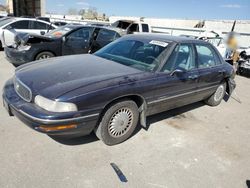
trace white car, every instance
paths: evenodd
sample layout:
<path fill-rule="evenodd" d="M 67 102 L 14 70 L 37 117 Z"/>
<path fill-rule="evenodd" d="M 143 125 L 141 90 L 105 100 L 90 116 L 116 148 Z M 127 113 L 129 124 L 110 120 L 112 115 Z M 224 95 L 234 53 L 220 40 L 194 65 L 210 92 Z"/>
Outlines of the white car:
<path fill-rule="evenodd" d="M 125 30 L 128 34 L 139 33 L 149 32 L 149 33 L 153 32 L 151 30 L 151 26 L 143 21 L 144 20 L 117 20 L 117 21 L 111 24 L 111 26 L 119 28 Z"/>
<path fill-rule="evenodd" d="M 49 31 L 54 29 L 58 27 L 46 21 L 36 19 L 34 18 L 22 18 L 10 17 L 6 17 L 1 19 L 0 20 L 0 47 L 4 47 L 4 44 L 8 45 L 9 44 L 13 41 L 14 37 L 12 32 L 9 31 L 13 29 L 17 32 L 26 33 L 30 33 L 34 34 L 43 35 Z"/>

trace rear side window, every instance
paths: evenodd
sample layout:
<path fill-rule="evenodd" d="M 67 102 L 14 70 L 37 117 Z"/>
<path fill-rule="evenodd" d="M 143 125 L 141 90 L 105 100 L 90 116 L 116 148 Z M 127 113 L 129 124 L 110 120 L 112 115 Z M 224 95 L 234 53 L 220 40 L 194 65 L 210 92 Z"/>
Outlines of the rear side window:
<path fill-rule="evenodd" d="M 18 21 L 11 24 L 9 25 L 14 29 L 29 29 L 29 21 L 27 20 L 21 20 L 23 21 Z"/>
<path fill-rule="evenodd" d="M 41 30 L 47 30 L 49 27 L 49 25 L 42 22 L 34 21 L 30 21 L 30 29 Z"/>
<path fill-rule="evenodd" d="M 219 58 L 215 52 L 211 47 L 207 45 L 203 45 L 199 44 L 200 45 L 196 45 L 197 54 L 198 62 L 198 67 L 201 68 L 207 68 L 215 66 L 221 64 L 221 60 L 220 62 Z"/>
<path fill-rule="evenodd" d="M 142 32 L 149 32 L 149 28 L 148 24 L 142 24 Z"/>
<path fill-rule="evenodd" d="M 99 32 L 99 33 L 96 40 L 99 41 L 106 41 L 110 42 L 114 40 L 117 36 L 117 33 L 114 31 L 107 30 L 105 29 L 101 29 Z"/>

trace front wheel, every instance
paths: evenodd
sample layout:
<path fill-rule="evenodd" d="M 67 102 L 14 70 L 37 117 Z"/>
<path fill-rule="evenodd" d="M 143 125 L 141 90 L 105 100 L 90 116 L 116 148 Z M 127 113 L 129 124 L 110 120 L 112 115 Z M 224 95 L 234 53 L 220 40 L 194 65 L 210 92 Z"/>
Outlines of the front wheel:
<path fill-rule="evenodd" d="M 96 129 L 95 132 L 97 137 L 101 140 L 107 145 L 113 145 L 118 144 L 126 140 L 131 136 L 135 129 L 138 123 L 139 115 L 138 107 L 134 101 L 129 100 L 125 100 L 117 103 L 113 105 L 105 112 L 99 125 Z"/>
<path fill-rule="evenodd" d="M 220 84 L 217 88 L 214 94 L 207 99 L 206 98 L 205 103 L 211 106 L 218 106 L 220 104 L 224 97 L 226 92 L 226 84 L 224 83 L 222 84 Z"/>
<path fill-rule="evenodd" d="M 49 52 L 43 52 L 39 53 L 36 57 L 35 60 L 39 60 L 51 58 L 55 56 L 53 53 Z"/>

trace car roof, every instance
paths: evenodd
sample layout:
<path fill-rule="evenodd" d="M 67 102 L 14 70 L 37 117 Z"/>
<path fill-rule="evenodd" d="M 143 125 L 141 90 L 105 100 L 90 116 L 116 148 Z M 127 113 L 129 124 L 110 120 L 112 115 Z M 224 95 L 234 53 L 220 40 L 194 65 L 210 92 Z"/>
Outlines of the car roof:
<path fill-rule="evenodd" d="M 176 36 L 172 36 L 167 34 L 151 33 L 140 33 L 138 34 L 134 34 L 128 35 L 122 38 L 124 38 L 129 39 L 127 38 L 134 40 L 132 39 L 147 40 L 157 40 L 166 42 L 171 43 L 169 42 L 182 43 L 203 43 L 207 44 L 208 43 L 202 40 L 199 40 L 186 37 Z"/>
<path fill-rule="evenodd" d="M 48 24 L 52 24 L 51 23 L 43 20 L 41 20 L 37 18 L 30 18 L 16 17 L 10 17 L 14 19 L 13 20 L 19 21 L 20 20 L 27 20 L 36 21 L 43 22 Z"/>

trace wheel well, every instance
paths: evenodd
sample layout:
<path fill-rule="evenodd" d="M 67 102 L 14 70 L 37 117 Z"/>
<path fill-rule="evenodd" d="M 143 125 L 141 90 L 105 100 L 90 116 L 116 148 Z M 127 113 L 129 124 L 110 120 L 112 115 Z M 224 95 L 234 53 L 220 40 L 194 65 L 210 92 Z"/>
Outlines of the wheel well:
<path fill-rule="evenodd" d="M 229 89 L 228 80 L 230 78 L 225 78 L 223 82 L 224 83 L 226 84 L 226 93 L 229 93 Z"/>
<path fill-rule="evenodd" d="M 45 51 L 41 51 L 35 54 L 37 55 L 34 56 L 34 60 L 36 60 L 37 56 L 41 53 L 45 52 L 49 52 L 53 54 L 55 56 L 56 56 L 55 53 L 49 50 L 43 50 Z"/>
<path fill-rule="evenodd" d="M 126 96 L 123 96 L 115 99 L 107 104 L 106 104 L 101 113 L 99 117 L 99 119 L 98 124 L 99 124 L 105 112 L 113 105 L 119 102 L 126 100 L 130 100 L 134 101 L 137 105 L 140 112 L 144 109 L 143 106 L 146 105 L 145 99 L 141 96 L 137 95 L 130 95 Z"/>

